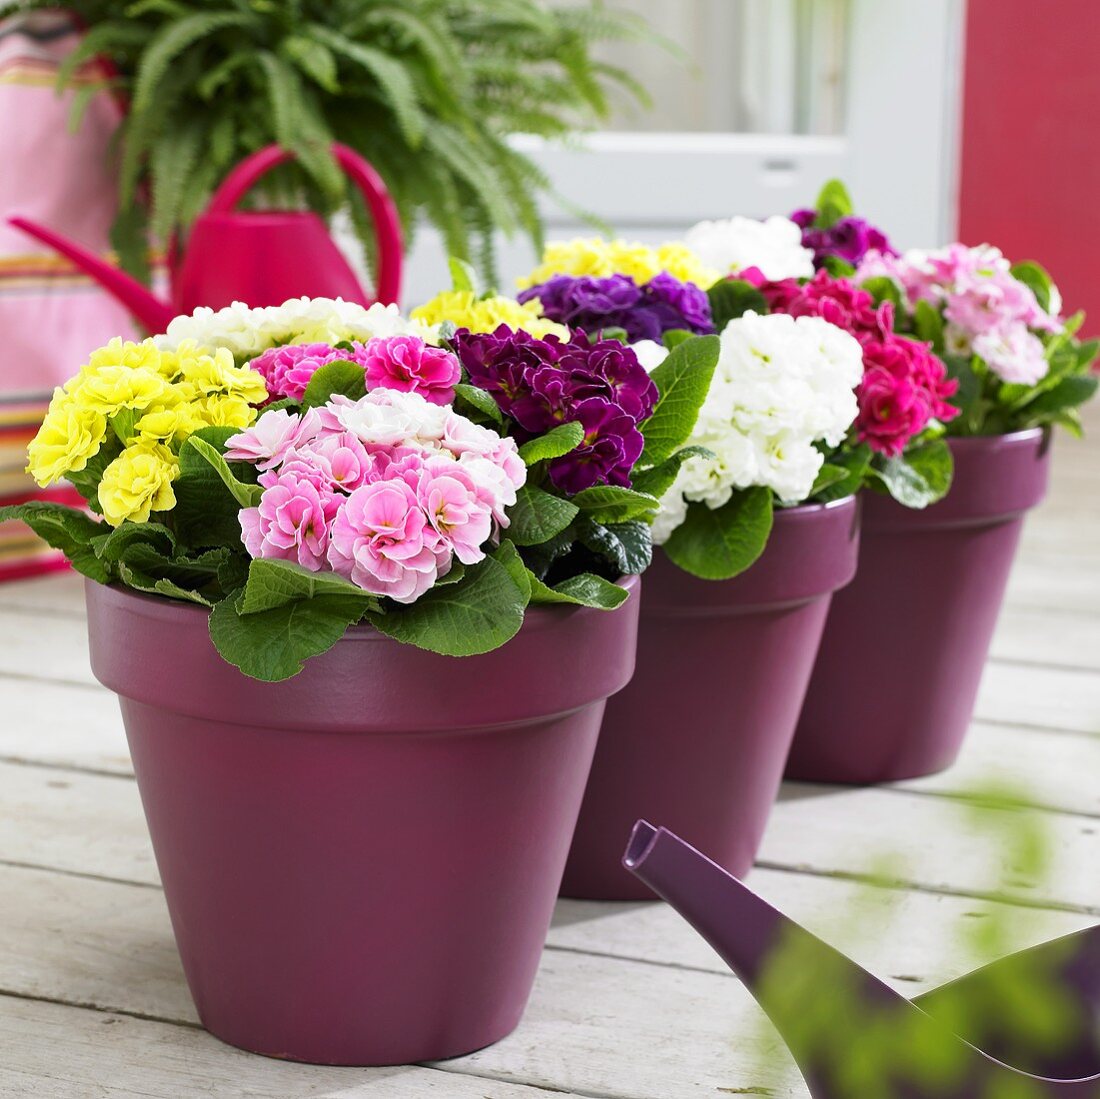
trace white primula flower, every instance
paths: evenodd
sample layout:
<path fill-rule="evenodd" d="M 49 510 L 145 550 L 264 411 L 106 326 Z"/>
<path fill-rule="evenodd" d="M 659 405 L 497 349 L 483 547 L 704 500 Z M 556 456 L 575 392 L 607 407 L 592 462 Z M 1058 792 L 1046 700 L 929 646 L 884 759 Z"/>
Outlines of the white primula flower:
<path fill-rule="evenodd" d="M 729 323 L 720 338 L 720 353 L 714 376 L 689 442 L 712 451 L 714 458 L 695 457 L 685 461 L 669 491 L 661 499 L 661 509 L 653 525 L 653 541 L 661 545 L 684 520 L 689 503 L 700 502 L 711 508 L 723 507 L 735 490 L 761 485 L 772 489 L 783 504 L 795 504 L 808 497 L 824 459 L 814 442 L 838 445 L 859 412 L 855 391 L 863 376 L 863 353 L 857 339 L 821 318 L 777 314 L 761 316 L 751 312 Z"/>
<path fill-rule="evenodd" d="M 338 394 L 332 396 L 328 407 L 339 426 L 353 434 L 368 447 L 416 446 L 426 450 L 441 450 L 449 407 L 434 405 L 417 393 L 378 388 L 357 401 Z"/>
<path fill-rule="evenodd" d="M 662 343 L 652 340 L 642 340 L 630 345 L 643 368 L 649 373 L 656 369 L 668 356 L 670 352 Z"/>
<path fill-rule="evenodd" d="M 774 281 L 789 278 L 810 278 L 814 276 L 813 251 L 802 246 L 802 230 L 788 218 L 776 215 L 761 221 L 740 216 L 720 220 L 699 222 L 687 232 L 683 242 L 706 264 L 725 272 L 737 272 L 752 267 L 758 268 L 766 279 Z"/>
<path fill-rule="evenodd" d="M 238 363 L 248 361 L 274 345 L 317 342 L 334 343 L 346 340 L 365 341 L 371 338 L 406 334 L 418 336 L 432 343 L 438 343 L 438 328 L 404 318 L 396 305 L 373 304 L 369 307 L 339 299 L 303 298 L 289 300 L 280 306 L 250 307 L 239 301 L 219 310 L 201 306 L 193 314 L 176 317 L 169 323 L 166 333 L 156 337 L 157 346 L 163 350 L 175 350 L 188 338 L 207 348 L 225 347 L 231 351 Z"/>

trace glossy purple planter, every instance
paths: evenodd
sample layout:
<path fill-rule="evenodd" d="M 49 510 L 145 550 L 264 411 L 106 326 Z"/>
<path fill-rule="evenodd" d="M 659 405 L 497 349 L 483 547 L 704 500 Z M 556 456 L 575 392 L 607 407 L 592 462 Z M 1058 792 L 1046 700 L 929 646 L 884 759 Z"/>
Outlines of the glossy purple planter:
<path fill-rule="evenodd" d="M 913 778 L 941 771 L 956 760 L 972 716 L 981 677 L 1027 510 L 1039 504 L 1046 492 L 1050 459 L 1049 435 L 1034 429 L 1002 436 L 950 439 L 956 469 L 951 490 L 942 501 L 922 511 L 907 510 L 888 498 L 869 494 L 864 502 L 862 546 L 856 580 L 834 600 L 787 768 L 787 777 L 807 781 L 864 784 Z"/>
<path fill-rule="evenodd" d="M 369 628 L 357 628 L 293 679 L 269 685 L 246 678 L 215 653 L 203 610 L 90 583 L 86 586 L 93 672 L 118 694 L 142 799 L 185 973 L 204 1027 L 232 1045 L 276 1057 L 328 1064 L 396 1064 L 454 1057 L 499 1040 L 517 1025 L 533 983 L 607 697 L 628 682 L 634 665 L 639 580 L 627 578 L 632 597 L 617 611 L 534 608 L 516 638 L 494 653 L 463 659 L 446 658 L 398 644 Z"/>
<path fill-rule="evenodd" d="M 793 508 L 776 513 L 774 529 L 764 554 L 748 571 L 728 581 L 703 581 L 677 569 L 659 552 L 644 581 L 636 678 L 609 703 L 563 881 L 565 896 L 610 900 L 651 899 L 654 893 L 621 866 L 621 839 L 640 816 L 668 821 L 670 826 L 696 837 L 729 871 L 742 876 L 751 867 L 777 792 L 806 686 L 812 669 L 832 592 L 850 580 L 856 568 L 859 532 L 857 501 L 849 498 L 830 505 Z"/>

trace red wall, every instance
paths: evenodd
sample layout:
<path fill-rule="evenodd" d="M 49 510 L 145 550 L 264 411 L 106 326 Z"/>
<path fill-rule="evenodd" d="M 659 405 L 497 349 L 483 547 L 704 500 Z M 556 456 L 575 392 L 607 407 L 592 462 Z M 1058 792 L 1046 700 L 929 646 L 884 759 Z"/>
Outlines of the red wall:
<path fill-rule="evenodd" d="M 1000 247 L 1011 260 L 1034 259 L 1046 265 L 1063 294 L 1068 312 L 1082 307 L 1089 312 L 1088 331 L 1100 332 L 1100 0 L 969 0 L 967 17 L 959 223 L 959 238 L 970 245 L 987 241 Z"/>

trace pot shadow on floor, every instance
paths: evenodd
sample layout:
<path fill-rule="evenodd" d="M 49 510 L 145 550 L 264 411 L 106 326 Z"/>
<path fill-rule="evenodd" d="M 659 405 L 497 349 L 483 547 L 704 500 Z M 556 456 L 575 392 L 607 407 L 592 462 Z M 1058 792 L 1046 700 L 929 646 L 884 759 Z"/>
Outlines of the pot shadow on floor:
<path fill-rule="evenodd" d="M 618 916 L 653 907 L 661 902 L 656 900 L 639 902 L 629 901 L 596 901 L 558 898 L 551 924 L 552 929 L 562 928 L 612 916 Z"/>
<path fill-rule="evenodd" d="M 791 802 L 815 798 L 822 798 L 847 793 L 860 788 L 851 786 L 789 781 L 783 781 L 776 802 Z"/>

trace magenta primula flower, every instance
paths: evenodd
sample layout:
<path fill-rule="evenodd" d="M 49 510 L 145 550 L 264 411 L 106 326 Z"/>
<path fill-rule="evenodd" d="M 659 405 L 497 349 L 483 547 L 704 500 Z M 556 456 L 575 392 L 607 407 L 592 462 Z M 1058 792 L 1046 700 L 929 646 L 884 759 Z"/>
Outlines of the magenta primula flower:
<path fill-rule="evenodd" d="M 772 283 L 764 282 L 759 287 L 771 311 L 797 316 L 818 316 L 850 333 L 862 344 L 865 377 L 857 389 L 859 412 L 856 422 L 857 437 L 878 452 L 891 457 L 902 453 L 911 440 L 922 433 L 933 419 L 947 422 L 959 413 L 947 400 L 957 391 L 958 382 L 948 378 L 945 364 L 923 343 L 897 334 L 893 327 L 893 307 L 888 301 L 876 306 L 870 293 L 846 279 L 834 277 L 821 270 L 808 282 L 801 284 L 792 279 Z"/>
<path fill-rule="evenodd" d="M 272 399 L 289 398 L 297 401 L 301 400 L 310 381 L 318 369 L 332 361 L 347 360 L 363 364 L 363 346 L 355 343 L 350 349 L 339 349 L 325 343 L 306 344 L 279 346 L 271 348 L 252 360 L 248 365 L 261 374 L 266 381 L 269 395 Z"/>
<path fill-rule="evenodd" d="M 365 366 L 367 389 L 383 387 L 405 392 L 418 392 L 433 404 L 448 405 L 454 402 L 455 388 L 461 378 L 461 369 L 457 358 L 446 349 L 430 346 L 417 336 L 398 336 L 384 338 L 373 338 L 365 345 L 361 360 Z"/>

